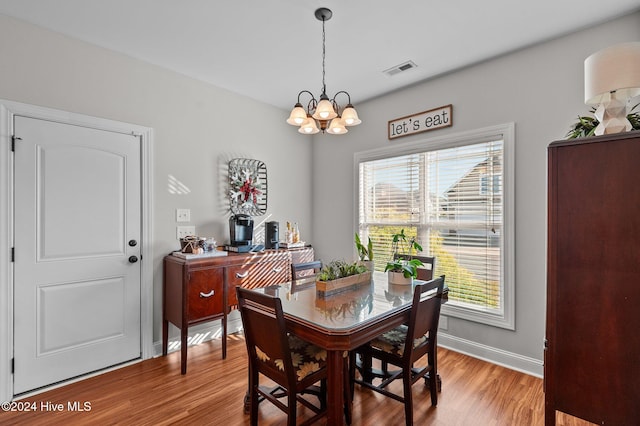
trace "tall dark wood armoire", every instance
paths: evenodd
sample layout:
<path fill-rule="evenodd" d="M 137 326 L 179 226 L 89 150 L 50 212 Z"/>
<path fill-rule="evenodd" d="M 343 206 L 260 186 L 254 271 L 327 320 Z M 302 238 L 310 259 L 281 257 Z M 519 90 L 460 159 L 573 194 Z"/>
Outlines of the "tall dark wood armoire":
<path fill-rule="evenodd" d="M 640 425 L 640 130 L 621 134 L 553 142 L 549 147 L 547 306 L 544 374 L 545 390 L 545 425 L 555 425 L 556 410 L 600 425 Z"/>

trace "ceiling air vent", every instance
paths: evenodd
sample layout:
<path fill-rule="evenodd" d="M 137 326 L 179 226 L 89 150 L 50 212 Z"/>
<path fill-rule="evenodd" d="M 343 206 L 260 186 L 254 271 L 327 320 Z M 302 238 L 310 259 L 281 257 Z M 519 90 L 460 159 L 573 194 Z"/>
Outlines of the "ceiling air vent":
<path fill-rule="evenodd" d="M 392 76 L 397 74 L 417 67 L 417 65 L 412 61 L 408 61 L 401 64 L 395 66 L 384 71 L 382 72 L 388 76 Z"/>

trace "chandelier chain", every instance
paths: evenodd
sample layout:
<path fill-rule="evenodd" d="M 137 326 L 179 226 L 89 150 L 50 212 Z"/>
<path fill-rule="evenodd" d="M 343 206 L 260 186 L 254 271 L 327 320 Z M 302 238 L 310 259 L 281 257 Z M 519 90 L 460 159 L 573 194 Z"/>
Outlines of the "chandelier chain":
<path fill-rule="evenodd" d="M 325 74 L 325 56 L 326 51 L 325 42 L 325 20 L 323 17 L 322 22 L 322 93 L 326 93 Z"/>

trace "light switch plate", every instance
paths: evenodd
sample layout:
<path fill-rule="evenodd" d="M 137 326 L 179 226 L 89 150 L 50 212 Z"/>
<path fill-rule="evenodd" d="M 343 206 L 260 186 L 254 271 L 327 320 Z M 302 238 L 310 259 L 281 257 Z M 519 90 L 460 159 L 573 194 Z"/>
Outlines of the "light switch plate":
<path fill-rule="evenodd" d="M 190 209 L 176 209 L 176 221 L 179 222 L 190 222 Z"/>
<path fill-rule="evenodd" d="M 195 226 L 177 226 L 176 229 L 176 238 L 178 239 L 183 238 L 187 236 L 191 236 L 195 235 Z"/>

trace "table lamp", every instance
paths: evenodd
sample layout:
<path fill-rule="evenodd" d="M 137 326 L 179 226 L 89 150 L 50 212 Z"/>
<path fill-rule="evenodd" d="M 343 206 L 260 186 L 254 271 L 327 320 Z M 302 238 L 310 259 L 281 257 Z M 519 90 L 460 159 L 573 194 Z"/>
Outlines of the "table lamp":
<path fill-rule="evenodd" d="M 597 106 L 594 114 L 599 122 L 595 130 L 595 135 L 618 133 L 631 130 L 632 126 L 627 117 L 629 100 L 634 97 L 640 95 L 640 42 L 628 42 L 603 49 L 589 56 L 584 62 L 585 78 L 585 104 Z"/>

